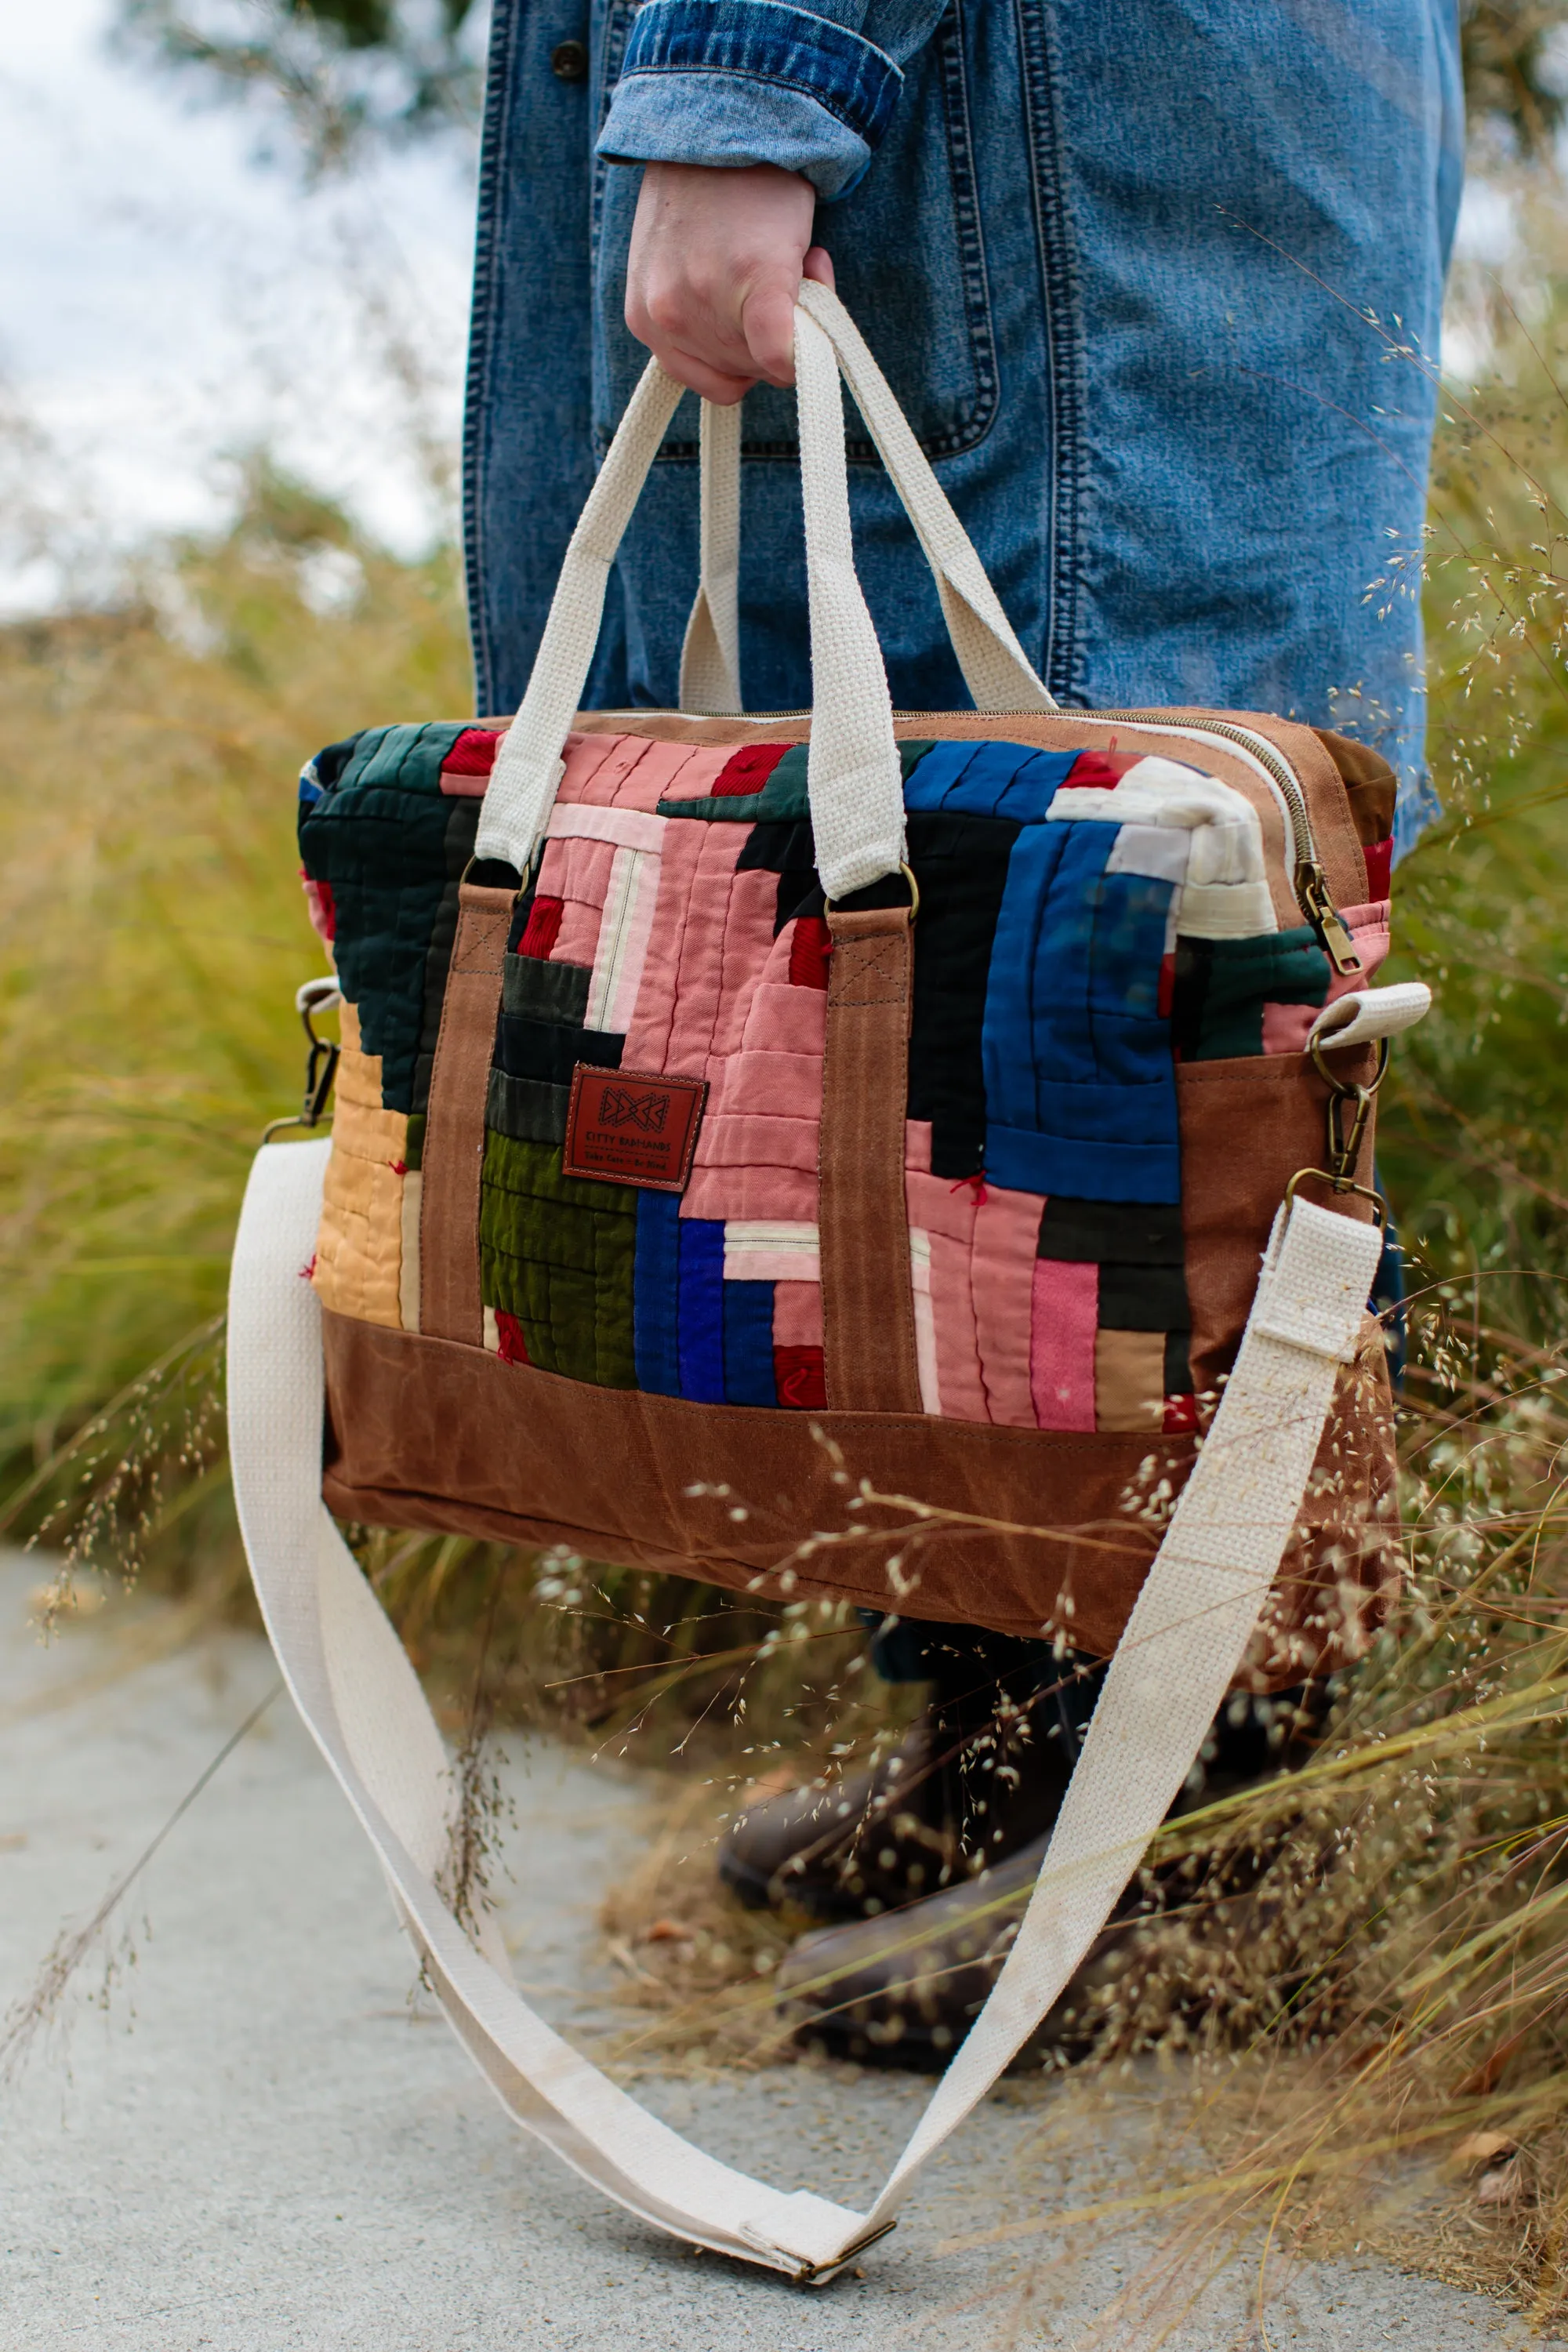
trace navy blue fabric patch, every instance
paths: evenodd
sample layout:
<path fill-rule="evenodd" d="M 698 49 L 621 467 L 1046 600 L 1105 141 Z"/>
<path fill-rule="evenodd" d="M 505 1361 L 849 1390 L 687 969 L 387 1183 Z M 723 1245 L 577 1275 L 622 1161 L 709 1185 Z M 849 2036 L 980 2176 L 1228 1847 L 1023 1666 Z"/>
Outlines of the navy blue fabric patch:
<path fill-rule="evenodd" d="M 932 746 L 905 780 L 906 809 L 1004 817 L 1024 824 L 1041 824 L 1055 794 L 1080 754 L 1075 750 L 1054 753 L 1002 742 L 948 741 Z"/>
<path fill-rule="evenodd" d="M 634 1356 L 637 1385 L 644 1391 L 674 1396 L 681 1394 L 678 1339 L 679 1319 L 679 1198 L 671 1194 L 639 1190 L 637 1193 L 634 1274 Z"/>
<path fill-rule="evenodd" d="M 680 1395 L 692 1401 L 720 1403 L 725 1401 L 723 1281 L 723 1222 L 682 1218 L 679 1222 L 679 1366 Z"/>
<path fill-rule="evenodd" d="M 1014 846 L 994 947 L 983 1034 L 987 1115 L 985 1170 L 1004 1188 L 1113 1201 L 1176 1203 L 1181 1195 L 1175 1081 L 1167 1021 L 1158 1010 L 1159 982 L 1173 886 L 1169 881 L 1104 871 L 1120 828 L 1088 822 L 1025 826 Z"/>
<path fill-rule="evenodd" d="M 726 1401 L 731 1404 L 772 1407 L 777 1404 L 773 1350 L 773 1283 L 770 1282 L 729 1280 L 722 1284 L 724 1385 Z"/>

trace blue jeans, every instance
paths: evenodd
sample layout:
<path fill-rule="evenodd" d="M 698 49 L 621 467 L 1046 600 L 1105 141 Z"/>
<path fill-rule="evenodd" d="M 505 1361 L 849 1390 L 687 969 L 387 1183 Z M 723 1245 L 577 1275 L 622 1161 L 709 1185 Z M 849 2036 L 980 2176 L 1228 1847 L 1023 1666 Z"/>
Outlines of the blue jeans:
<path fill-rule="evenodd" d="M 593 0 L 586 78 L 564 80 L 549 60 L 581 26 L 580 0 L 497 0 L 483 160 L 466 463 L 468 554 L 480 708 L 500 712 L 521 698 L 570 526 L 644 358 L 620 320 L 626 258 L 642 161 L 773 162 L 806 173 L 821 192 L 816 233 L 1037 667 L 1061 700 L 1102 708 L 1189 704 L 1278 711 L 1362 736 L 1400 771 L 1402 849 L 1433 809 L 1424 763 L 1419 580 L 1442 285 L 1461 180 L 1460 98 L 1454 0 L 828 0 L 812 11 L 763 0 Z M 684 402 L 616 567 L 590 699 L 671 706 L 697 565 L 696 404 Z M 763 387 L 747 398 L 742 603 L 746 700 L 758 710 L 810 701 L 792 397 Z M 963 707 L 967 700 L 913 537 L 849 417 L 858 563 L 900 707 Z"/>

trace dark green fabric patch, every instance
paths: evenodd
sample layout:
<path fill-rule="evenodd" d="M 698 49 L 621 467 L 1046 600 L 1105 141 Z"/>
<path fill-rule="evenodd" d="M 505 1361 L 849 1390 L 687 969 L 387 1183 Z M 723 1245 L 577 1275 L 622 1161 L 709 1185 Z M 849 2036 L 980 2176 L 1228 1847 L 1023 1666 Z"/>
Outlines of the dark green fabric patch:
<path fill-rule="evenodd" d="M 793 746 L 769 775 L 762 790 L 756 793 L 660 800 L 657 813 L 667 817 L 685 817 L 732 823 L 799 823 L 809 819 L 806 779 L 808 747 L 805 744 Z M 902 776 L 906 779 L 932 746 L 929 740 L 899 743 Z"/>
<path fill-rule="evenodd" d="M 300 812 L 300 846 L 306 875 L 331 886 L 337 913 L 336 959 L 343 993 L 359 1010 L 363 1049 L 382 1059 L 384 1107 L 406 1112 L 422 1108 L 431 1045 L 425 1034 L 430 958 L 445 897 L 455 880 L 449 859 L 470 855 L 478 803 L 455 801 L 440 793 L 440 764 L 464 728 L 459 721 L 371 729 L 359 738 L 342 774 Z M 446 958 L 439 956 L 441 986 L 434 991 L 437 1005 L 444 987 Z"/>
<path fill-rule="evenodd" d="M 493 1066 L 488 1082 L 486 1124 L 502 1135 L 521 1141 L 560 1144 L 565 1139 L 570 1087 L 515 1076 Z"/>
<path fill-rule="evenodd" d="M 584 1024 L 592 972 L 590 966 L 547 961 L 510 952 L 503 958 L 503 1012 L 510 1016 L 579 1027 Z"/>
<path fill-rule="evenodd" d="M 1177 939 L 1172 1021 L 1173 1045 L 1181 1061 L 1260 1055 L 1263 1052 L 1262 1020 L 1266 1002 L 1321 1006 L 1326 999 L 1331 976 L 1328 961 L 1309 925 L 1248 939 Z"/>
<path fill-rule="evenodd" d="M 634 1388 L 633 1290 L 637 1191 L 564 1177 L 560 1147 L 521 1140 L 489 1129 L 486 1133 L 479 1221 L 482 1298 L 487 1306 L 513 1314 L 521 1324 L 531 1361 L 544 1370 L 598 1385 Z"/>

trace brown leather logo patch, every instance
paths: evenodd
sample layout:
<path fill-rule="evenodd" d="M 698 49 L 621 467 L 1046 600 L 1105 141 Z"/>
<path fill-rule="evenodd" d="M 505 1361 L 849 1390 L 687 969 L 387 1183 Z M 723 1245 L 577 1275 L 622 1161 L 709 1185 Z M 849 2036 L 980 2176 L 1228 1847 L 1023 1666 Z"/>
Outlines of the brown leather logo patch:
<path fill-rule="evenodd" d="M 699 1127 L 709 1087 L 703 1079 L 643 1074 L 578 1064 L 573 1074 L 563 1167 L 565 1175 L 676 1192 L 683 1191 L 689 1177 Z"/>

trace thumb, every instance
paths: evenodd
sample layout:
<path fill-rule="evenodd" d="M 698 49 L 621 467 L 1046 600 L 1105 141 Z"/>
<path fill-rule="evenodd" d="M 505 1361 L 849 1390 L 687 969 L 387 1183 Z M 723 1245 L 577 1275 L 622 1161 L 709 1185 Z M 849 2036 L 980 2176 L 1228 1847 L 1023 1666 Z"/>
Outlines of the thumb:
<path fill-rule="evenodd" d="M 803 274 L 805 278 L 824 285 L 830 290 L 836 290 L 836 278 L 832 257 L 826 249 L 819 246 L 813 246 L 805 254 L 803 264 Z"/>

